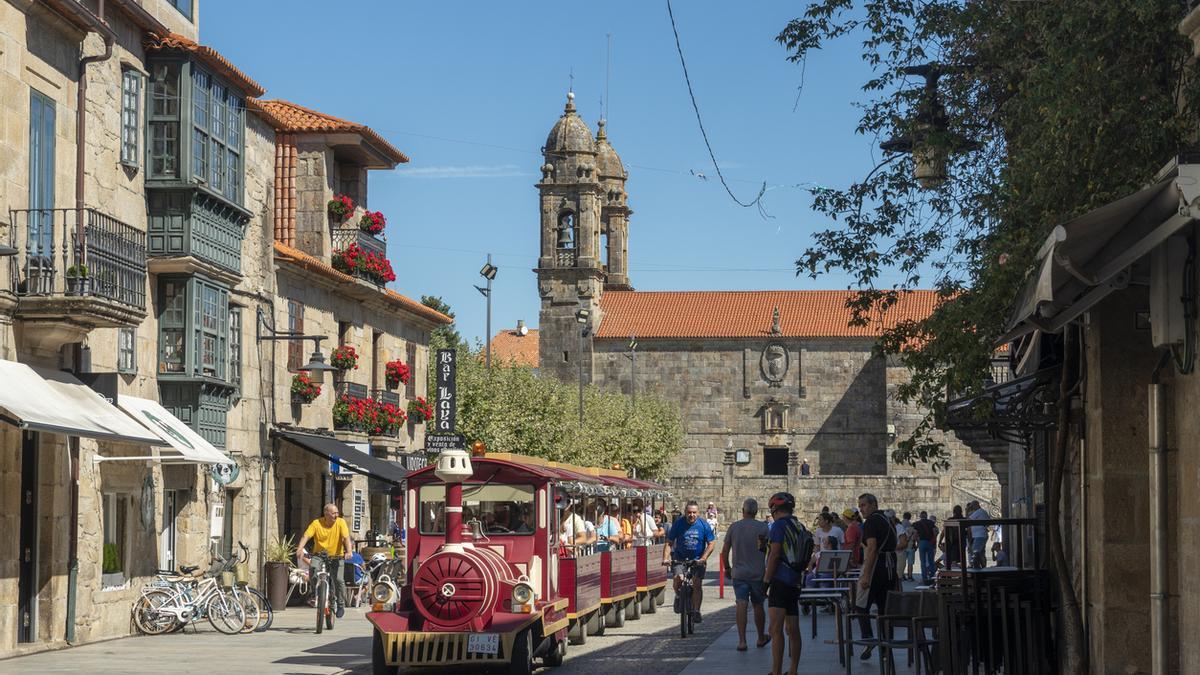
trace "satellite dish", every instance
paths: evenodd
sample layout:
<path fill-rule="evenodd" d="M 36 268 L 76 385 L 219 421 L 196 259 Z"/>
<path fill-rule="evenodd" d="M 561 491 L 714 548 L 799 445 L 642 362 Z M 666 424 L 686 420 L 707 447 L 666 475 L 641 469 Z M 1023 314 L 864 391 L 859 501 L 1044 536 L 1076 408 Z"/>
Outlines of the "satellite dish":
<path fill-rule="evenodd" d="M 529 330 L 527 326 L 523 325 L 519 327 L 518 331 L 521 336 L 523 336 L 527 335 Z"/>

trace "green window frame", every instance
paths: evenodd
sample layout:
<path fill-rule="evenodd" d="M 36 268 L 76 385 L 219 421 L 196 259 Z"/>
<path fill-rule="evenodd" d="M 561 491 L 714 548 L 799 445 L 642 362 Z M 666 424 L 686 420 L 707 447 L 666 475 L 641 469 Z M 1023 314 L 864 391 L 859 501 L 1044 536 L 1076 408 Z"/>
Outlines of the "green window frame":
<path fill-rule="evenodd" d="M 242 198 L 243 145 L 245 118 L 245 102 L 232 88 L 204 69 L 192 64 L 192 179 L 232 202 L 240 205 Z"/>
<path fill-rule="evenodd" d="M 229 382 L 240 388 L 242 380 L 242 307 L 231 306 L 229 312 L 229 336 L 228 341 L 229 349 L 228 364 Z"/>
<path fill-rule="evenodd" d="M 227 382 L 230 359 L 230 335 L 231 315 L 228 288 L 197 275 L 188 277 L 164 277 L 159 279 L 159 374 L 170 377 L 197 378 Z"/>
<path fill-rule="evenodd" d="M 186 279 L 172 278 L 160 279 L 159 307 L 159 360 L 158 373 L 186 375 L 187 287 Z"/>
<path fill-rule="evenodd" d="M 147 147 L 149 172 L 151 178 L 170 179 L 179 177 L 180 148 L 179 137 L 181 106 L 181 62 L 164 61 L 151 64 L 151 76 L 148 94 L 150 103 L 147 118 L 149 142 Z"/>
<path fill-rule="evenodd" d="M 137 370 L 136 353 L 136 329 L 130 327 L 118 328 L 117 353 L 117 369 L 119 373 L 126 374 L 136 374 Z"/>

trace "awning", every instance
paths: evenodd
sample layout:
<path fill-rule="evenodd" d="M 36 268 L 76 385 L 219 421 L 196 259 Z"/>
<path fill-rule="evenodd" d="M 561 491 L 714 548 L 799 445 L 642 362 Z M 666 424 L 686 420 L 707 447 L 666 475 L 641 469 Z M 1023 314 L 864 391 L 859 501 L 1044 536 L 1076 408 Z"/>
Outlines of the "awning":
<path fill-rule="evenodd" d="M 1054 228 L 1039 250 L 1037 265 L 1019 296 L 1004 334 L 996 343 L 1003 344 L 1036 330 L 1056 333 L 1114 291 L 1126 287 L 1130 280 L 1129 268 L 1197 218 L 1200 214 L 1200 164 L 1172 162 L 1161 174 L 1161 178 L 1152 185 Z"/>
<path fill-rule="evenodd" d="M 164 441 L 104 399 L 97 393 L 66 372 L 32 367 L 18 362 L 0 360 L 0 417 L 24 429 L 76 436 L 157 446 L 163 445 Z"/>
<path fill-rule="evenodd" d="M 311 452 L 338 464 L 345 469 L 383 481 L 393 485 L 399 485 L 405 480 L 408 472 L 399 465 L 367 454 L 331 437 L 291 431 L 273 430 L 272 436 L 284 439 Z"/>
<path fill-rule="evenodd" d="M 159 454 L 164 462 L 183 462 L 213 464 L 233 464 L 233 460 L 215 447 L 155 401 L 126 395 L 120 395 L 117 402 L 118 406 L 161 438 L 159 445 L 166 444 L 171 450 L 163 449 Z"/>

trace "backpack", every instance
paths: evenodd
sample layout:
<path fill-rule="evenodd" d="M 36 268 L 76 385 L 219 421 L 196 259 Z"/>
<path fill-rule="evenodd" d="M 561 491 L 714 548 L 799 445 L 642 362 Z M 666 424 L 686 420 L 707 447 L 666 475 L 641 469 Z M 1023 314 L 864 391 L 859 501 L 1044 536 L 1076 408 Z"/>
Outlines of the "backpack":
<path fill-rule="evenodd" d="M 789 522 L 793 525 L 785 530 L 783 546 L 783 561 L 799 574 L 803 574 L 812 557 L 815 543 L 812 535 L 805 526 L 794 517 L 790 517 Z"/>

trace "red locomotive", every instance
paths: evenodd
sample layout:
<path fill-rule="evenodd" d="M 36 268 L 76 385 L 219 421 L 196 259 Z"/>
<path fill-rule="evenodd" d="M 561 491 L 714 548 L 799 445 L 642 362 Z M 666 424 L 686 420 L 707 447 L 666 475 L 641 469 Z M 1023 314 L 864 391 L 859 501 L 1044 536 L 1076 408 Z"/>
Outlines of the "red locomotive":
<path fill-rule="evenodd" d="M 638 518 L 667 494 L 661 485 L 625 477 L 620 471 L 572 466 L 529 457 L 497 453 L 471 458 L 464 450 L 442 452 L 436 464 L 409 474 L 405 496 L 408 578 L 395 605 L 377 606 L 366 617 L 375 626 L 372 657 L 375 674 L 396 672 L 398 667 L 462 665 L 508 666 L 511 673 L 532 673 L 535 658 L 550 666 L 561 665 L 568 643 L 581 644 L 589 634 L 600 634 L 662 604 L 668 573 L 657 562 L 664 553 L 647 526 L 640 529 L 639 545 L 596 552 L 593 545 L 562 530 L 564 521 L 573 526 L 579 522 L 572 513 L 588 514 L 588 507 L 627 507 Z"/>

